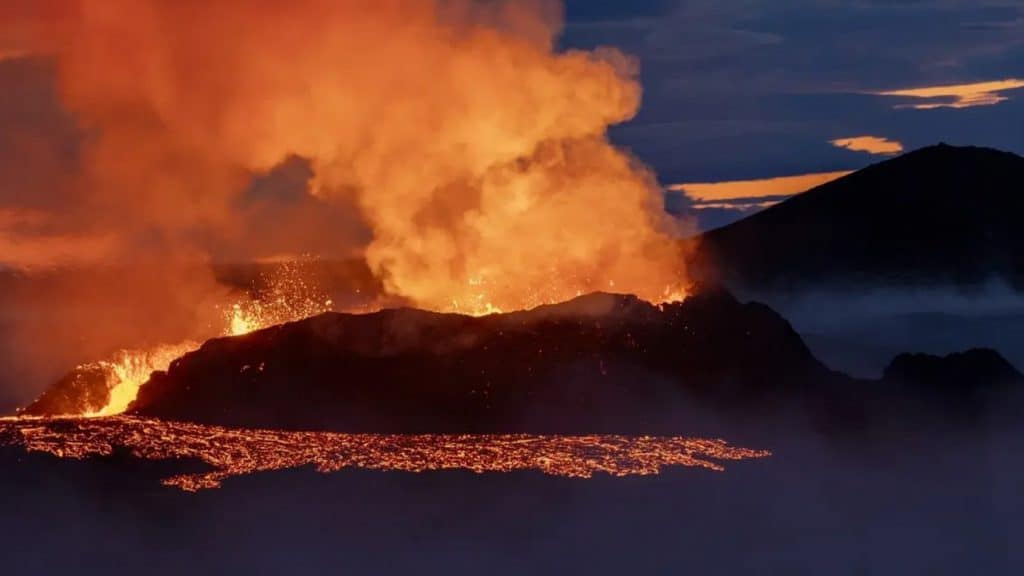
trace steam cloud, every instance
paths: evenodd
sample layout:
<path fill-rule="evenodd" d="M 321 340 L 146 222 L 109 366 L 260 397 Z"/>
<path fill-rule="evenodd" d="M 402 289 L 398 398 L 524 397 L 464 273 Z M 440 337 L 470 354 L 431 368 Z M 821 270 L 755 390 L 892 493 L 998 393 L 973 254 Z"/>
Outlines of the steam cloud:
<path fill-rule="evenodd" d="M 641 101 L 635 62 L 613 49 L 558 52 L 561 5 L 548 1 L 396 0 L 298 0 L 286 3 L 266 0 L 46 0 L 4 14 L 22 49 L 45 54 L 56 62 L 61 100 L 87 135 L 72 207 L 94 230 L 118 234 L 117 257 L 132 258 L 157 246 L 206 255 L 224 250 L 274 251 L 361 252 L 388 292 L 429 308 L 480 311 L 525 307 L 599 289 L 636 293 L 656 301 L 686 281 L 673 222 L 664 214 L 662 196 L 652 173 L 607 141 L 607 127 L 633 117 Z M 308 162 L 309 175 L 287 208 L 273 204 L 281 200 L 251 197 L 253 174 L 270 175 L 297 160 Z"/>

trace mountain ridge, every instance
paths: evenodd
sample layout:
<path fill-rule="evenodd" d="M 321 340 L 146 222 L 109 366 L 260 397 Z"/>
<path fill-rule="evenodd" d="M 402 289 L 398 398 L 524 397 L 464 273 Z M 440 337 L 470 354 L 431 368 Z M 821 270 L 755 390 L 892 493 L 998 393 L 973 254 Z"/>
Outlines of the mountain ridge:
<path fill-rule="evenodd" d="M 769 403 L 814 381 L 832 378 L 832 372 L 815 359 L 786 320 L 767 307 L 756 303 L 742 304 L 725 291 L 710 290 L 678 303 L 655 306 L 631 296 L 600 294 L 583 296 L 563 304 L 521 312 L 474 317 L 396 308 L 365 315 L 330 313 L 233 338 L 214 339 L 172 363 L 168 371 L 154 373 L 128 411 L 145 416 L 250 427 L 329 428 L 352 432 L 577 432 L 658 430 L 658 424 L 648 421 L 650 410 L 683 390 L 713 401 L 729 404 Z"/>
<path fill-rule="evenodd" d="M 997 276 L 1016 286 L 1024 285 L 1024 231 L 1017 225 L 1016 216 L 1024 211 L 1024 158 L 1012 153 L 981 147 L 957 147 L 941 144 L 922 148 L 876 164 L 810 190 L 729 225 L 704 233 L 696 241 L 689 268 L 699 281 L 724 283 L 732 288 L 796 288 L 841 282 L 864 283 L 925 284 L 930 283 L 979 284 Z"/>

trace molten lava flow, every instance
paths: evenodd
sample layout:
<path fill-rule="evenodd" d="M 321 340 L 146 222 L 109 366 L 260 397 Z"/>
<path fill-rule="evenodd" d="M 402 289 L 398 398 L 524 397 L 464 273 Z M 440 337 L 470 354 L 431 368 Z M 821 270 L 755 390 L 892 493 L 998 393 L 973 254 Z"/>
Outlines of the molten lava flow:
<path fill-rule="evenodd" d="M 0 421 L 0 445 L 12 445 L 65 458 L 81 459 L 109 455 L 116 449 L 128 449 L 135 457 L 152 460 L 197 459 L 214 468 L 209 472 L 174 476 L 163 483 L 191 492 L 219 487 L 222 481 L 233 476 L 312 465 L 320 472 L 334 472 L 348 467 L 415 472 L 434 470 L 466 469 L 481 473 L 536 469 L 550 475 L 587 479 L 599 472 L 615 476 L 658 474 L 665 466 L 693 466 L 718 471 L 725 470 L 717 461 L 732 461 L 769 456 L 771 452 L 735 447 L 721 440 L 670 437 L 594 435 L 580 436 L 502 435 L 391 435 L 239 429 L 129 417 L 113 417 L 100 420 L 66 419 L 20 419 Z"/>
<path fill-rule="evenodd" d="M 143 351 L 120 351 L 113 360 L 99 362 L 110 374 L 110 396 L 107 405 L 96 412 L 85 414 L 89 417 L 108 416 L 123 413 L 135 399 L 142 384 L 149 379 L 150 375 L 155 371 L 167 369 L 173 360 L 198 347 L 200 343 L 187 341 L 176 345 L 166 345 Z"/>

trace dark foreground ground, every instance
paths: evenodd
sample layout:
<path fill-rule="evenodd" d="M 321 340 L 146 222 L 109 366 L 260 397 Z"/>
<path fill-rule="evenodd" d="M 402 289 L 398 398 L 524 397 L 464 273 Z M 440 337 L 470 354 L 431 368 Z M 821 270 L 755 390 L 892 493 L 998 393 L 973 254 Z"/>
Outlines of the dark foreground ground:
<path fill-rule="evenodd" d="M 652 477 L 573 479 L 547 477 L 537 472 L 475 474 L 470 472 L 399 473 L 352 470 L 326 475 L 303 469 L 229 479 L 222 488 L 191 494 L 160 485 L 159 480 L 184 466 L 119 457 L 79 462 L 5 449 L 0 454 L 0 540 L 4 553 L 3 574 L 324 574 L 893 574 L 1024 574 L 1024 497 L 1019 489 L 1024 443 L 1019 430 L 992 431 L 982 424 L 967 430 L 927 430 L 889 442 L 846 441 L 781 429 L 757 444 L 775 452 L 771 458 L 733 463 L 723 473 L 679 467 Z"/>
<path fill-rule="evenodd" d="M 867 427 L 858 418 L 816 420 L 800 409 L 792 413 L 731 412 L 723 422 L 702 406 L 667 415 L 681 435 L 721 436 L 733 444 L 771 450 L 771 458 L 731 463 L 723 473 L 678 467 L 652 477 L 568 479 L 528 472 L 475 474 L 471 472 L 402 473 L 348 470 L 326 476 L 304 469 L 231 478 L 219 489 L 188 494 L 159 482 L 195 464 L 144 462 L 124 456 L 80 462 L 0 448 L 0 574 L 342 574 L 777 574 L 781 575 L 946 574 L 1018 575 L 1024 571 L 1024 490 L 1024 432 L 1018 402 L 998 401 L 979 408 L 954 397 L 935 404 L 898 404 L 898 410 L 880 410 Z M 804 336 L 820 334 L 843 341 L 842 353 L 850 342 L 883 349 L 872 365 L 865 354 L 840 357 L 868 378 L 876 378 L 895 351 L 945 352 L 987 344 L 1016 360 L 1022 317 L 1001 309 L 979 309 L 975 298 L 956 313 L 974 323 L 984 316 L 984 330 L 967 330 L 962 323 L 902 331 L 881 327 L 879 316 L 931 313 L 931 306 L 889 306 L 896 298 L 885 293 L 861 309 L 816 298 L 784 314 Z M 820 354 L 830 368 L 842 367 Z"/>

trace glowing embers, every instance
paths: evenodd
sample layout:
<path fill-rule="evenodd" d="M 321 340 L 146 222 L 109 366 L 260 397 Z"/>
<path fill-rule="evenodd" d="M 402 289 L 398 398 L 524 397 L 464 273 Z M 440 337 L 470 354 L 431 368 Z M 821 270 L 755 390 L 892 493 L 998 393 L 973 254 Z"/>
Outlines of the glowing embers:
<path fill-rule="evenodd" d="M 316 260 L 302 260 L 294 263 L 283 263 L 271 273 L 262 275 L 261 282 L 264 286 L 253 297 L 236 302 L 224 311 L 224 325 L 222 336 L 238 336 L 278 324 L 299 320 L 330 311 L 333 303 L 324 290 L 317 284 L 306 279 L 307 275 L 306 267 Z"/>
<path fill-rule="evenodd" d="M 130 417 L 115 417 L 98 419 L 19 419 L 0 421 L 0 444 L 21 446 L 28 451 L 43 452 L 64 458 L 80 459 L 109 455 L 122 448 L 139 458 L 151 460 L 195 459 L 210 465 L 213 471 L 169 477 L 162 483 L 188 491 L 217 488 L 226 477 L 312 465 L 322 474 L 352 467 L 378 470 L 415 472 L 463 468 L 480 473 L 536 470 L 551 475 L 586 479 L 599 472 L 617 476 L 658 474 L 665 466 L 689 466 L 721 471 L 725 468 L 717 461 L 732 461 L 769 456 L 771 452 L 734 447 L 722 440 L 669 437 L 594 435 L 581 436 L 501 435 L 416 435 L 356 434 L 235 429 Z"/>
<path fill-rule="evenodd" d="M 224 311 L 223 325 L 219 329 L 218 336 L 239 336 L 271 326 L 318 315 L 330 310 L 332 302 L 319 287 L 305 280 L 299 265 L 284 264 L 272 274 L 261 279 L 266 286 L 256 297 L 238 301 Z M 201 342 L 185 341 L 180 343 L 160 345 L 149 349 L 121 350 L 113 358 L 88 365 L 106 373 L 109 398 L 102 408 L 74 414 L 90 417 L 109 416 L 124 413 L 137 396 L 139 389 L 155 371 L 166 371 L 172 361 L 200 347 Z"/>
<path fill-rule="evenodd" d="M 555 269 L 551 269 L 549 281 L 531 286 L 526 290 L 519 291 L 517 285 L 496 281 L 483 273 L 472 275 L 466 283 L 466 290 L 453 292 L 447 305 L 435 308 L 424 307 L 429 310 L 479 317 L 495 314 L 503 314 L 534 309 L 540 307 L 560 304 L 585 295 L 597 291 L 619 294 L 623 293 L 619 285 L 612 279 L 600 284 L 591 276 L 559 275 Z M 660 291 L 654 284 L 642 293 L 633 294 L 642 300 L 658 306 L 683 301 L 689 296 L 687 286 L 681 282 L 665 284 Z M 499 302 L 505 302 L 505 306 L 495 304 L 495 299 Z"/>

